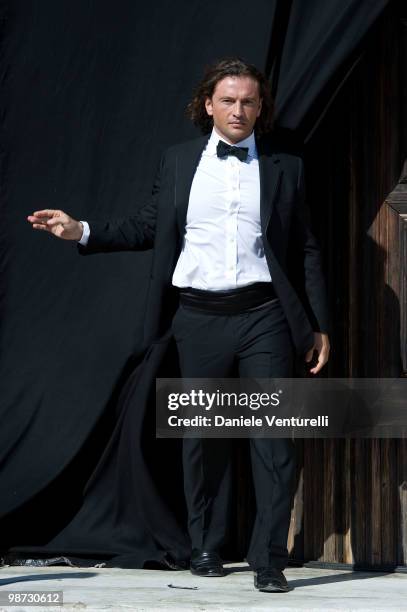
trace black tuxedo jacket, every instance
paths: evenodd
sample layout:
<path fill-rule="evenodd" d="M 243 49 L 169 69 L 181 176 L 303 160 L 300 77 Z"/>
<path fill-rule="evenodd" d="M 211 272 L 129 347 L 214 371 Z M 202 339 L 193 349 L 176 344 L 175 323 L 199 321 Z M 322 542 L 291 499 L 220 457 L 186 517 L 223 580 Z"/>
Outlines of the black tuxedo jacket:
<path fill-rule="evenodd" d="M 272 136 L 257 140 L 260 177 L 260 213 L 265 253 L 276 293 L 280 300 L 290 326 L 293 341 L 298 354 L 303 354 L 313 346 L 313 331 L 328 331 L 328 322 L 325 290 L 318 245 L 310 230 L 308 209 L 305 202 L 303 161 L 300 156 L 286 151 Z M 168 331 L 177 303 L 177 290 L 172 286 L 171 279 L 182 246 L 191 184 L 202 153 L 208 140 L 208 135 L 169 148 L 163 155 L 154 185 L 150 202 L 129 217 L 105 221 L 89 219 L 90 237 L 86 247 L 78 245 L 79 252 L 83 255 L 94 253 L 128 250 L 144 250 L 154 247 L 154 252 L 144 330 L 144 343 L 145 347 Z"/>

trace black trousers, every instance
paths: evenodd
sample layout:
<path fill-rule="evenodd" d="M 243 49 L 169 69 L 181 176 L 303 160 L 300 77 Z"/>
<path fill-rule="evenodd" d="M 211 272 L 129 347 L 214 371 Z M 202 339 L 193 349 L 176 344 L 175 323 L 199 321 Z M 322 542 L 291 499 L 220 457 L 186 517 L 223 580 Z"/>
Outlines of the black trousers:
<path fill-rule="evenodd" d="M 228 377 L 237 364 L 239 377 L 291 377 L 293 367 L 293 349 L 287 322 L 279 301 L 275 300 L 256 309 L 233 315 L 215 314 L 180 305 L 174 317 L 172 328 L 178 351 L 182 376 L 186 378 L 213 377 Z M 273 566 L 283 569 L 287 563 L 287 541 L 295 476 L 295 447 L 292 440 L 286 439 L 251 438 L 250 443 L 250 453 L 257 508 L 257 513 L 247 558 L 253 570 L 265 566 Z M 193 548 L 208 550 L 218 550 L 222 544 L 227 530 L 231 485 L 231 439 L 185 439 L 183 443 L 184 488 L 188 512 L 188 526 Z"/>

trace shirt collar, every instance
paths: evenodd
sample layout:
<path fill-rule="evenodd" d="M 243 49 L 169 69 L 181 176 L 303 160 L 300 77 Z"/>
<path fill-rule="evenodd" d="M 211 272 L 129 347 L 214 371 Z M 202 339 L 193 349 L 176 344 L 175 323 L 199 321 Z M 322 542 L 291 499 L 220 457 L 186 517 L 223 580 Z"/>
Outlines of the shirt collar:
<path fill-rule="evenodd" d="M 244 139 L 234 144 L 233 146 L 246 147 L 248 148 L 248 156 L 252 158 L 257 158 L 257 151 L 255 138 L 253 130 L 250 135 Z M 214 126 L 206 148 L 206 153 L 212 155 L 217 155 L 216 150 L 219 140 L 224 140 L 218 133 Z"/>

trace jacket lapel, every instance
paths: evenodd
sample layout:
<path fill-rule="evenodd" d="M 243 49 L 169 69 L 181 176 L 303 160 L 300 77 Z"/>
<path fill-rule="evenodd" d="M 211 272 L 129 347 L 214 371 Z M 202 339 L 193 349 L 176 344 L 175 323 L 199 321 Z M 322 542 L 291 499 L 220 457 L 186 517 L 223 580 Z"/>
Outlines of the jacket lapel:
<path fill-rule="evenodd" d="M 268 225 L 270 221 L 274 203 L 278 193 L 282 178 L 283 172 L 280 161 L 279 155 L 273 151 L 269 144 L 265 141 L 260 140 L 256 142 L 258 152 L 259 160 L 260 188 L 260 213 L 261 225 L 264 235 L 266 234 Z"/>
<path fill-rule="evenodd" d="M 184 235 L 187 211 L 191 187 L 194 175 L 203 151 L 209 139 L 209 135 L 197 139 L 189 142 L 187 148 L 182 150 L 182 154 L 177 153 L 175 163 L 175 191 L 174 195 L 178 228 L 180 237 Z"/>

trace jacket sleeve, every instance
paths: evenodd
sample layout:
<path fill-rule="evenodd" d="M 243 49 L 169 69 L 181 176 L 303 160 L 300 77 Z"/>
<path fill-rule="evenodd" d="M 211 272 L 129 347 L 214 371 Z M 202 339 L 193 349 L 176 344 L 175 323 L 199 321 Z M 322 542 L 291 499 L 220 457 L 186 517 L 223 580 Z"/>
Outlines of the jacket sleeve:
<path fill-rule="evenodd" d="M 150 201 L 138 210 L 135 214 L 126 217 L 108 220 L 92 219 L 86 219 L 90 227 L 90 234 L 88 242 L 86 245 L 77 244 L 78 252 L 82 255 L 105 252 L 111 252 L 131 250 L 145 250 L 153 248 L 155 235 L 158 198 L 162 177 L 164 162 L 164 154 L 161 159 L 157 173 L 154 182 Z"/>
<path fill-rule="evenodd" d="M 301 262 L 299 274 L 296 285 L 314 331 L 329 333 L 329 320 L 326 287 L 322 268 L 320 248 L 310 228 L 310 212 L 306 202 L 306 193 L 304 175 L 304 164 L 302 158 L 298 157 L 299 166 L 298 171 L 297 196 L 292 228 L 293 232 L 292 237 L 294 249 L 298 254 L 297 263 Z"/>

